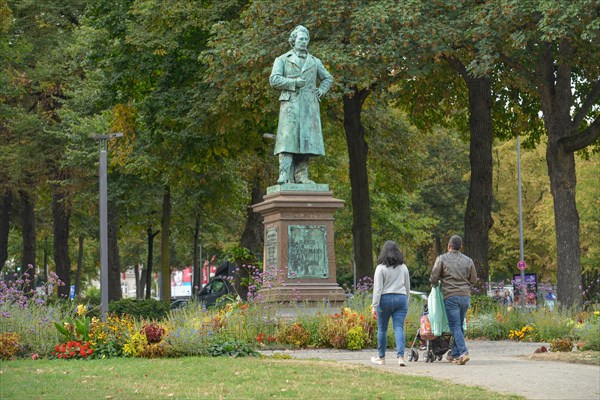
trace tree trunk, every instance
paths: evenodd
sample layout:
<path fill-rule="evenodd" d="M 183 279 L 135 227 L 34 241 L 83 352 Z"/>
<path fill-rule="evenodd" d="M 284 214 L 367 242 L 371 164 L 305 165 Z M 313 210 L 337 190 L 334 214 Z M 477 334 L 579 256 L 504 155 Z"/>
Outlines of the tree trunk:
<path fill-rule="evenodd" d="M 140 279 L 137 286 L 139 290 L 139 292 L 136 296 L 137 299 L 144 299 L 145 295 L 146 286 L 147 278 L 146 280 L 147 272 L 147 268 L 142 267 L 140 278 Z"/>
<path fill-rule="evenodd" d="M 489 243 L 489 231 L 493 224 L 491 212 L 493 197 L 493 169 L 492 148 L 493 136 L 491 111 L 492 107 L 491 82 L 488 77 L 481 77 L 475 78 L 467 75 L 465 79 L 469 93 L 470 163 L 471 174 L 469 192 L 465 214 L 464 253 L 474 260 L 480 282 L 487 282 L 489 273 L 488 255 Z"/>
<path fill-rule="evenodd" d="M 142 295 L 143 291 L 142 284 L 140 276 L 140 270 L 139 263 L 134 264 L 134 276 L 136 295 L 136 299 L 142 299 Z"/>
<path fill-rule="evenodd" d="M 557 243 L 557 260 L 558 264 L 557 275 L 557 293 L 559 302 L 568 307 L 581 307 L 581 302 L 580 286 L 582 282 L 579 240 L 579 217 L 575 199 L 576 179 L 574 153 L 570 152 L 564 152 L 557 143 L 558 134 L 549 131 L 549 138 L 546 155 L 554 207 L 556 237 Z"/>
<path fill-rule="evenodd" d="M 55 265 L 56 273 L 61 281 L 66 284 L 58 288 L 59 297 L 64 298 L 69 298 L 71 282 L 71 263 L 69 253 L 69 249 L 70 207 L 66 191 L 58 185 L 53 185 L 52 192 L 52 202 L 53 232 L 54 240 L 53 244 Z"/>
<path fill-rule="evenodd" d="M 8 191 L 0 197 L 0 272 L 2 271 L 5 264 L 8 258 L 8 239 L 10 226 L 9 223 L 10 212 L 12 203 L 12 192 Z"/>
<path fill-rule="evenodd" d="M 43 254 L 43 258 L 44 278 L 44 282 L 47 282 L 49 278 L 49 274 L 48 255 L 48 238 L 46 235 L 44 238 Z"/>
<path fill-rule="evenodd" d="M 265 191 L 262 174 L 256 174 L 252 182 L 251 203 L 247 210 L 246 225 L 241 237 L 240 243 L 242 247 L 249 249 L 253 254 L 258 255 L 263 253 L 263 225 L 259 213 L 253 212 L 251 205 L 259 203 L 262 201 Z"/>
<path fill-rule="evenodd" d="M 247 209 L 246 225 L 240 241 L 241 246 L 250 250 L 258 259 L 263 252 L 263 226 L 260 214 L 253 212 L 251 205 L 259 203 L 263 200 L 263 193 L 266 193 L 263 174 L 257 173 L 252 182 L 252 192 L 251 203 Z M 235 287 L 239 296 L 245 301 L 248 297 L 248 284 L 243 282 L 249 282 L 251 271 L 248 265 L 254 262 L 253 260 L 236 260 L 238 271 L 235 281 Z"/>
<path fill-rule="evenodd" d="M 121 288 L 120 259 L 118 245 L 118 215 L 115 204 L 109 200 L 108 205 L 108 247 L 108 298 L 109 302 L 121 299 L 122 295 Z"/>
<path fill-rule="evenodd" d="M 353 214 L 353 223 L 352 228 L 354 261 L 356 265 L 356 277 L 357 283 L 362 277 L 373 277 L 373 254 L 370 201 L 367 166 L 368 146 L 365 140 L 365 133 L 361 118 L 362 105 L 370 92 L 364 89 L 359 91 L 355 89 L 353 96 L 345 95 L 343 99 L 344 117 L 344 127 L 349 157 L 349 172 L 351 187 L 351 199 Z"/>
<path fill-rule="evenodd" d="M 81 291 L 80 289 L 81 283 L 81 276 L 83 268 L 84 246 L 84 235 L 79 233 L 78 240 L 78 252 L 77 267 L 75 283 L 75 296 L 78 297 Z"/>
<path fill-rule="evenodd" d="M 19 193 L 22 209 L 22 249 L 22 272 L 26 272 L 30 274 L 29 280 L 34 281 L 34 276 L 36 261 L 36 240 L 35 211 L 34 202 L 31 196 L 28 192 L 21 190 Z M 29 289 L 28 284 L 23 289 L 28 292 Z"/>
<path fill-rule="evenodd" d="M 442 248 L 442 242 L 440 237 L 436 235 L 434 239 L 435 245 L 435 253 L 436 257 L 440 255 L 444 252 L 445 249 Z"/>
<path fill-rule="evenodd" d="M 565 150 L 561 141 L 578 135 L 578 127 L 571 121 L 572 93 L 572 69 L 570 63 L 573 56 L 571 46 L 566 42 L 559 47 L 561 63 L 556 64 L 551 45 L 546 46 L 546 51 L 540 54 L 536 74 L 542 82 L 537 87 L 541 102 L 545 127 L 548 135 L 546 158 L 553 200 L 557 246 L 557 299 L 563 306 L 580 308 L 582 303 L 582 295 L 579 288 L 582 283 L 582 270 L 580 260 L 579 217 L 576 205 L 576 177 L 574 151 Z"/>
<path fill-rule="evenodd" d="M 152 282 L 153 258 L 153 243 L 155 236 L 161 231 L 152 232 L 152 227 L 150 224 L 147 229 L 148 251 L 146 271 L 146 276 L 145 274 L 146 282 L 146 293 L 145 298 L 150 300 L 151 296 Z"/>
<path fill-rule="evenodd" d="M 196 215 L 193 236 L 193 273 L 192 294 L 196 295 L 198 291 L 202 288 L 202 269 L 199 264 L 200 260 L 199 238 L 200 234 L 200 218 Z"/>
<path fill-rule="evenodd" d="M 160 299 L 166 303 L 170 303 L 171 294 L 170 279 L 169 250 L 170 225 L 171 211 L 171 195 L 169 186 L 165 186 L 163 196 L 161 227 L 161 269 L 160 292 Z"/>

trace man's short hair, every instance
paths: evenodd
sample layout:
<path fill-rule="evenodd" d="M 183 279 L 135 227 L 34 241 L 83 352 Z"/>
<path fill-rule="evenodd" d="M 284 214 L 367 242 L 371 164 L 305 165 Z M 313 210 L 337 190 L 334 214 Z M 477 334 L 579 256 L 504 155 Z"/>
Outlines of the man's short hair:
<path fill-rule="evenodd" d="M 310 41 L 310 36 L 309 32 L 307 28 L 301 25 L 298 25 L 293 29 L 291 33 L 288 41 L 292 47 L 293 48 L 295 44 L 296 39 L 299 32 L 305 32 Z"/>
<path fill-rule="evenodd" d="M 462 238 L 458 235 L 453 235 L 449 240 L 449 242 L 448 243 L 452 250 L 460 250 L 462 246 Z"/>

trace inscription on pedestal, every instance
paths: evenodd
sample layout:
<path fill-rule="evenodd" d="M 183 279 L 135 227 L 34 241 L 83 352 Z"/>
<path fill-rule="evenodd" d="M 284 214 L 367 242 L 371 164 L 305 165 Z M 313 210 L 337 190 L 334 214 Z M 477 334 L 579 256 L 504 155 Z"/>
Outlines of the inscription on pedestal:
<path fill-rule="evenodd" d="M 269 276 L 270 275 L 275 276 L 278 266 L 278 247 L 279 243 L 278 236 L 278 229 L 276 226 L 274 227 L 267 228 L 266 233 L 265 248 L 266 252 L 265 257 L 265 270 Z"/>
<path fill-rule="evenodd" d="M 326 228 L 324 225 L 288 225 L 288 278 L 329 278 L 329 269 L 327 253 Z"/>

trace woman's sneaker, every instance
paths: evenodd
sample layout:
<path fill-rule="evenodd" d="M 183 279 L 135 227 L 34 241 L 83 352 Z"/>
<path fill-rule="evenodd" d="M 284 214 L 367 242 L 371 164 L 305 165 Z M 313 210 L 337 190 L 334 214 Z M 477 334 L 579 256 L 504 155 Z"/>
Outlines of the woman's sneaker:
<path fill-rule="evenodd" d="M 459 365 L 463 365 L 467 363 L 470 359 L 469 355 L 465 353 L 466 354 L 464 354 L 454 361 L 455 363 Z"/>
<path fill-rule="evenodd" d="M 406 365 L 404 360 L 403 357 L 399 357 L 398 360 L 398 365 L 401 367 L 405 367 Z"/>
<path fill-rule="evenodd" d="M 385 363 L 385 358 L 375 357 L 371 357 L 371 362 L 374 364 L 380 365 L 384 365 Z"/>

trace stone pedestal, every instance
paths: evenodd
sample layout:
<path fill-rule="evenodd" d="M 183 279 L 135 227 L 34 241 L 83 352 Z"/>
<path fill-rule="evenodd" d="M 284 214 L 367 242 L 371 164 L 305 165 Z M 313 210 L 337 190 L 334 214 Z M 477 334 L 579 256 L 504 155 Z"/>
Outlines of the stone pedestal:
<path fill-rule="evenodd" d="M 333 197 L 328 185 L 318 184 L 307 185 L 303 184 L 284 184 L 269 187 L 263 202 L 253 205 L 253 210 L 263 215 L 264 235 L 264 271 L 269 283 L 264 284 L 259 293 L 265 302 L 302 301 L 318 301 L 327 300 L 331 302 L 340 303 L 344 301 L 346 295 L 336 282 L 336 270 L 334 244 L 334 212 L 345 205 L 343 201 Z"/>

